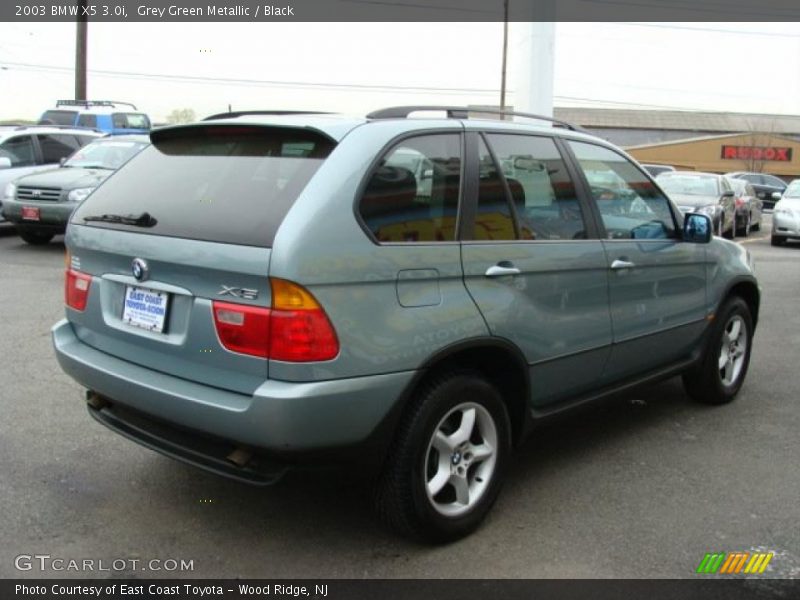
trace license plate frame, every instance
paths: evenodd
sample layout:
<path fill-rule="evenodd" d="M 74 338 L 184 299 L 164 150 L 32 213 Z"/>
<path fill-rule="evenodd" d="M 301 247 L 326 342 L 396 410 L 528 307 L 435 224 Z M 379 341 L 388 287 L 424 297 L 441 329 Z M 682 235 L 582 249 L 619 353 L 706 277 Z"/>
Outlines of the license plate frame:
<path fill-rule="evenodd" d="M 165 333 L 169 308 L 170 293 L 140 286 L 126 285 L 123 302 L 122 319 L 123 323 L 132 327 L 156 333 Z"/>
<path fill-rule="evenodd" d="M 41 221 L 41 212 L 39 207 L 35 207 L 23 206 L 21 210 L 21 215 L 23 220 L 32 221 Z"/>

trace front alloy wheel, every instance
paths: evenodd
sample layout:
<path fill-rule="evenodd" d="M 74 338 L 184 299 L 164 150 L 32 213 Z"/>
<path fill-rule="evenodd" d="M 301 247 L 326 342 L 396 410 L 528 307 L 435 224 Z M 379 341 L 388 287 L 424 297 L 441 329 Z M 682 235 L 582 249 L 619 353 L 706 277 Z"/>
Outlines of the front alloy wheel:
<path fill-rule="evenodd" d="M 723 305 L 715 317 L 705 357 L 701 363 L 683 375 L 683 380 L 686 391 L 696 401 L 708 404 L 723 404 L 732 401 L 744 382 L 749 364 L 753 333 L 753 322 L 749 307 L 741 297 L 733 296 Z"/>

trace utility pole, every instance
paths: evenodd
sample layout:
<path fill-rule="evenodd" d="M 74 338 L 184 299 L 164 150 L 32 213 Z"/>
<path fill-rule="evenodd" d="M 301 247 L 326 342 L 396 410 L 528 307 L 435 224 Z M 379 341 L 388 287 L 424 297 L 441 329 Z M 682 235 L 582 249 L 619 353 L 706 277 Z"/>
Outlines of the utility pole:
<path fill-rule="evenodd" d="M 505 110 L 506 84 L 507 60 L 508 27 L 508 16 L 509 0 L 504 0 L 504 21 L 503 40 L 502 61 L 501 84 L 500 111 Z M 501 119 L 505 120 L 505 115 L 501 115 Z"/>
<path fill-rule="evenodd" d="M 87 5 L 87 0 L 78 0 L 79 13 L 77 18 L 76 29 L 75 79 L 75 100 L 87 100 L 87 18 L 84 12 Z"/>

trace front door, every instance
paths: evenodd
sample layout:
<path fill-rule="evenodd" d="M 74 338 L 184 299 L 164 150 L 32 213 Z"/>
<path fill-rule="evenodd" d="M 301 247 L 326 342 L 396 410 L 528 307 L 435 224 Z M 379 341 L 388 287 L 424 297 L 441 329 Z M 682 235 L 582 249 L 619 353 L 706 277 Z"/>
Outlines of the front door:
<path fill-rule="evenodd" d="M 569 145 L 586 179 L 604 230 L 603 243 L 606 254 L 614 344 L 604 378 L 610 382 L 667 365 L 687 357 L 705 328 L 706 306 L 706 246 L 682 241 L 677 219 L 671 204 L 640 168 L 622 154 L 603 146 L 570 140 Z"/>

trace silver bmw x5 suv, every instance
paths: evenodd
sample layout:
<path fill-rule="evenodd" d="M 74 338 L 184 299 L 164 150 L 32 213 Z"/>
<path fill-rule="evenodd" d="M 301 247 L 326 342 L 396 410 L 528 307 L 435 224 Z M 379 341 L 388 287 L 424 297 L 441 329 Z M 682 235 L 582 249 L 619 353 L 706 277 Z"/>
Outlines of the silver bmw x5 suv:
<path fill-rule="evenodd" d="M 275 483 L 288 468 L 338 462 L 375 468 L 378 506 L 386 521 L 401 533 L 434 541 L 452 540 L 475 530 L 497 497 L 514 448 L 538 420 L 641 383 L 682 374 L 688 393 L 698 401 L 721 405 L 733 399 L 745 380 L 759 308 L 759 289 L 745 248 L 714 237 L 707 215 L 681 214 L 638 163 L 617 148 L 570 125 L 530 115 L 539 124 L 471 118 L 466 108 L 441 107 L 442 117 L 407 118 L 424 107 L 394 107 L 357 118 L 320 114 L 233 114 L 151 132 L 152 144 L 99 186 L 74 214 L 67 231 L 66 316 L 51 332 L 62 369 L 87 388 L 88 411 L 98 421 L 138 443 L 203 469 L 253 484 Z"/>

